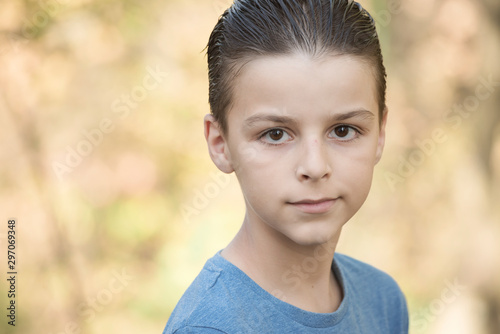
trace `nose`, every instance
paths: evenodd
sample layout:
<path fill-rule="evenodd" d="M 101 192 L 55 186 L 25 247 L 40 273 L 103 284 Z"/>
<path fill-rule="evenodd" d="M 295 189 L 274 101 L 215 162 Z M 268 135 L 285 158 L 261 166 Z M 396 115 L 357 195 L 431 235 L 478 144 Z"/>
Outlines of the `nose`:
<path fill-rule="evenodd" d="M 327 148 L 323 142 L 316 139 L 312 139 L 302 143 L 300 152 L 298 152 L 298 164 L 296 170 L 297 178 L 302 181 L 316 181 L 329 178 L 332 171 L 328 156 Z"/>

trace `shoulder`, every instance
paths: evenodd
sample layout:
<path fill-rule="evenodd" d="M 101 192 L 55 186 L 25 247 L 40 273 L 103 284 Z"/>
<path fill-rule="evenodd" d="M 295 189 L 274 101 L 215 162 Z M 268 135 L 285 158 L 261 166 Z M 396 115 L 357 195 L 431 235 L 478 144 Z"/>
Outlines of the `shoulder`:
<path fill-rule="evenodd" d="M 389 275 L 381 270 L 376 268 L 373 266 L 343 254 L 335 253 L 334 260 L 334 265 L 337 265 L 342 275 L 347 281 L 372 285 L 385 286 L 400 291 L 399 287 L 395 280 Z"/>
<path fill-rule="evenodd" d="M 397 282 L 388 274 L 368 264 L 345 255 L 336 253 L 334 257 L 334 265 L 338 265 L 337 266 L 342 278 L 345 292 L 349 297 L 350 301 L 354 308 L 352 311 L 355 313 L 371 314 L 374 318 L 383 319 L 387 321 L 386 325 L 392 328 L 391 333 L 408 333 L 408 313 L 406 299 Z"/>
<path fill-rule="evenodd" d="M 217 255 L 208 261 L 202 270 L 182 296 L 171 315 L 164 330 L 163 334 L 212 333 L 227 333 L 230 328 L 234 325 L 234 312 L 238 308 L 234 299 L 237 298 L 244 298 L 244 296 L 235 297 L 235 293 L 238 277 L 232 274 L 223 261 L 221 261 L 220 256 Z"/>

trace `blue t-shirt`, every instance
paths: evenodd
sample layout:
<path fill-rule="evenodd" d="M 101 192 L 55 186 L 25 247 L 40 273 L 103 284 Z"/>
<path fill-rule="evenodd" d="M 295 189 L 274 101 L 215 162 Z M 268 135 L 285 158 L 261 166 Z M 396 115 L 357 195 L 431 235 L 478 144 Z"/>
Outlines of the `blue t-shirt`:
<path fill-rule="evenodd" d="M 395 281 L 387 274 L 369 265 L 336 252 L 332 265 L 332 269 L 342 288 L 343 298 L 339 307 L 334 313 L 315 313 L 302 310 L 275 297 L 263 289 L 242 271 L 221 256 L 220 252 L 207 261 L 201 272 L 186 291 L 171 315 L 164 330 L 163 334 L 205 333 L 333 333 L 352 334 L 356 333 L 371 334 L 408 334 L 408 313 L 405 298 Z"/>

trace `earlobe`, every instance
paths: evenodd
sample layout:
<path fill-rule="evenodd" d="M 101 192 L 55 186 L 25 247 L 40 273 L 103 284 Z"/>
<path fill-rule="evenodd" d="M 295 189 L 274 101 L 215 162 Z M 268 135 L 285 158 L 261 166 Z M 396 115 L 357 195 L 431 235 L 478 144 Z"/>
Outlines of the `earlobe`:
<path fill-rule="evenodd" d="M 387 121 L 388 109 L 386 106 L 383 112 L 382 119 L 380 124 L 380 128 L 377 146 L 376 158 L 375 163 L 376 164 L 379 162 L 382 156 L 383 151 L 385 144 L 385 130 Z"/>
<path fill-rule="evenodd" d="M 224 136 L 219 124 L 211 114 L 207 114 L 204 118 L 204 132 L 208 147 L 210 157 L 216 166 L 223 172 L 228 174 L 234 171 L 231 162 L 230 156 Z"/>

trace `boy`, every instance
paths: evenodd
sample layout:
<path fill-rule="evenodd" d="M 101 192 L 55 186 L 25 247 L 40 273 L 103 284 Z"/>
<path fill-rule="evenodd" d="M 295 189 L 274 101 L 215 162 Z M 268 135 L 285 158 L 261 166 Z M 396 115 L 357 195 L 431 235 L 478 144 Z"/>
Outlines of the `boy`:
<path fill-rule="evenodd" d="M 163 333 L 408 333 L 408 317 L 405 299 L 396 283 L 386 274 L 364 263 L 334 252 L 343 225 L 355 214 L 367 197 L 375 164 L 379 161 L 384 146 L 387 111 L 385 104 L 385 70 L 373 19 L 357 2 L 345 0 L 237 0 L 220 18 L 209 39 L 208 52 L 211 114 L 204 119 L 205 135 L 212 160 L 223 173 L 236 173 L 246 204 L 246 213 L 240 230 L 230 244 L 211 258 L 178 303 Z"/>

